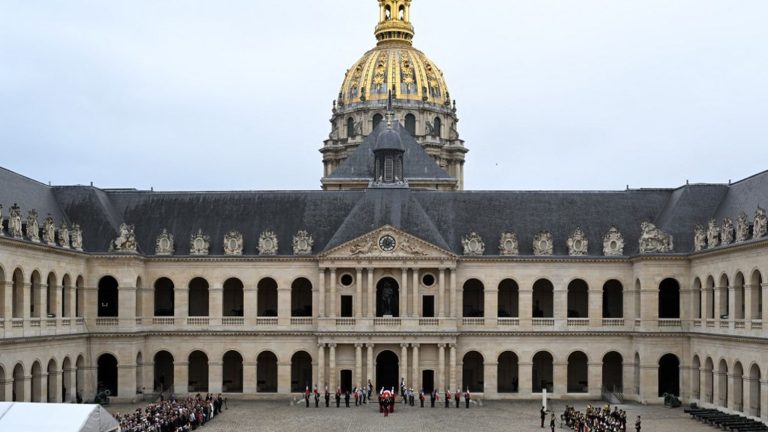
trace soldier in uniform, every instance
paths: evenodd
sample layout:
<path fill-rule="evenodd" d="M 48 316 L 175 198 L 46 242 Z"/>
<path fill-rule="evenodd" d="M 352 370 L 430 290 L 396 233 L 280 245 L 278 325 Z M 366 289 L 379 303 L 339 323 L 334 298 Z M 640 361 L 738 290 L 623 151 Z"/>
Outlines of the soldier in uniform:
<path fill-rule="evenodd" d="M 350 393 L 351 392 L 347 391 L 345 393 L 345 404 L 348 409 L 350 406 L 349 401 L 350 403 Z"/>
<path fill-rule="evenodd" d="M 541 428 L 544 428 L 544 424 L 546 417 L 546 411 L 544 406 L 543 405 L 540 411 L 541 424 Z"/>
<path fill-rule="evenodd" d="M 420 404 L 421 408 L 424 408 L 424 404 L 425 398 L 424 390 L 422 389 L 419 394 Z"/>
<path fill-rule="evenodd" d="M 330 395 L 327 384 L 325 387 L 325 395 L 324 393 L 325 399 L 325 407 L 328 408 L 329 406 L 330 399 Z"/>
<path fill-rule="evenodd" d="M 338 409 L 340 407 L 341 395 L 341 389 L 337 387 L 336 393 L 335 395 L 336 405 Z"/>
<path fill-rule="evenodd" d="M 464 395 L 466 406 L 467 409 L 469 409 L 470 405 L 470 401 L 471 397 L 469 388 L 467 386 L 465 394 Z"/>
<path fill-rule="evenodd" d="M 309 407 L 310 391 L 309 386 L 306 386 L 305 391 L 304 397 L 305 401 L 305 404 L 307 408 Z"/>
<path fill-rule="evenodd" d="M 461 390 L 460 388 L 457 388 L 456 392 L 454 396 L 455 400 L 455 404 L 457 409 L 460 408 Z"/>
<path fill-rule="evenodd" d="M 437 391 L 435 390 L 434 389 L 430 395 L 431 403 L 431 408 L 434 408 L 435 406 L 435 402 L 437 395 Z"/>
<path fill-rule="evenodd" d="M 449 408 L 450 401 L 451 399 L 451 395 L 450 390 L 446 388 L 445 393 L 445 408 Z"/>
<path fill-rule="evenodd" d="M 635 425 L 636 432 L 641 432 L 641 417 L 639 416 L 638 415 Z"/>
<path fill-rule="evenodd" d="M 314 393 L 315 407 L 318 408 L 319 408 L 319 404 L 320 396 L 319 391 L 317 387 L 317 385 L 315 385 L 314 389 Z"/>
<path fill-rule="evenodd" d="M 555 428 L 556 422 L 554 411 L 551 416 L 550 424 L 551 432 L 555 432 Z"/>

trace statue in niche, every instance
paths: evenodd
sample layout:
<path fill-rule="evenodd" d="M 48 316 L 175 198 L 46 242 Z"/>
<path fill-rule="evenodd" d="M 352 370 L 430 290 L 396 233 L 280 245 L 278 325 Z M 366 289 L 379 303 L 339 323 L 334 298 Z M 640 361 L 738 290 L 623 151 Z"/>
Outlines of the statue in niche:
<path fill-rule="evenodd" d="M 641 225 L 641 230 L 642 232 L 639 241 L 640 254 L 659 253 L 668 253 L 673 251 L 673 240 L 672 236 L 663 232 L 652 223 L 648 222 L 643 222 Z"/>
<path fill-rule="evenodd" d="M 156 240 L 155 254 L 161 256 L 168 256 L 173 255 L 175 251 L 174 236 L 165 229 L 161 233 Z"/>
<path fill-rule="evenodd" d="M 387 315 L 391 316 L 394 315 L 393 309 L 394 299 L 394 294 L 395 290 L 391 280 L 387 279 L 383 283 L 381 287 L 381 294 L 382 315 L 387 316 Z"/>
<path fill-rule="evenodd" d="M 428 120 L 425 123 L 425 131 L 427 136 L 433 136 L 435 135 L 435 131 L 434 124 Z M 423 89 L 426 90 L 426 88 Z"/>
<path fill-rule="evenodd" d="M 68 225 L 63 221 L 59 229 L 59 246 L 66 249 L 70 249 L 70 235 Z"/>
<path fill-rule="evenodd" d="M 513 231 L 509 233 L 503 233 L 500 240 L 499 247 L 499 251 L 500 255 L 505 256 L 515 256 L 519 255 L 519 244 L 517 236 Z"/>
<path fill-rule="evenodd" d="M 37 212 L 34 208 L 28 212 L 27 223 L 27 236 L 32 242 L 39 243 L 40 239 L 39 233 L 40 231 L 37 218 Z"/>
<path fill-rule="evenodd" d="M 79 224 L 74 224 L 72 228 L 71 235 L 70 234 L 72 248 L 77 251 L 83 251 L 83 239 L 82 232 L 81 228 Z"/>
<path fill-rule="evenodd" d="M 758 207 L 755 215 L 753 229 L 753 239 L 757 239 L 765 236 L 768 230 L 768 218 L 764 209 Z"/>
<path fill-rule="evenodd" d="M 706 249 L 707 243 L 707 234 L 705 228 L 701 225 L 696 225 L 694 231 L 694 251 L 698 252 Z"/>
<path fill-rule="evenodd" d="M 733 221 L 729 218 L 725 218 L 722 225 L 721 232 L 721 244 L 726 245 L 733 243 L 734 239 L 734 226 Z"/>
<path fill-rule="evenodd" d="M 277 237 L 275 233 L 271 231 L 265 231 L 260 235 L 259 242 L 259 254 L 266 256 L 272 256 L 277 255 L 278 249 L 278 241 Z"/>
<path fill-rule="evenodd" d="M 577 227 L 568 239 L 567 244 L 569 251 L 569 256 L 582 256 L 587 255 L 588 251 L 588 240 L 585 234 L 581 228 Z"/>
<path fill-rule="evenodd" d="M 709 249 L 717 247 L 720 245 L 720 230 L 717 224 L 717 222 L 714 218 L 709 221 L 707 233 L 707 243 Z"/>
<path fill-rule="evenodd" d="M 8 229 L 10 237 L 19 238 L 23 237 L 22 231 L 21 212 L 20 207 L 16 203 L 10 208 L 9 215 Z"/>
<path fill-rule="evenodd" d="M 231 231 L 225 235 L 224 240 L 224 251 L 225 255 L 233 255 L 237 256 L 242 255 L 243 251 L 243 238 L 242 234 L 236 231 Z"/>
<path fill-rule="evenodd" d="M 45 219 L 43 223 L 43 240 L 47 245 L 54 246 L 55 244 L 55 223 L 53 218 L 49 214 Z"/>
<path fill-rule="evenodd" d="M 302 230 L 297 232 L 293 239 L 293 249 L 294 255 L 309 255 L 312 253 L 312 249 L 314 242 L 312 235 L 306 231 Z"/>
<path fill-rule="evenodd" d="M 190 255 L 199 256 L 205 256 L 209 254 L 210 242 L 209 236 L 205 235 L 200 228 L 197 233 L 191 235 L 190 244 Z"/>
<path fill-rule="evenodd" d="M 134 226 L 122 223 L 119 228 L 119 236 L 111 242 L 110 249 L 111 252 L 126 252 L 135 253 L 137 250 L 137 244 L 134 231 Z"/>
<path fill-rule="evenodd" d="M 485 245 L 482 239 L 475 231 L 466 236 L 462 239 L 462 243 L 464 251 L 464 255 L 473 256 L 480 256 L 484 254 L 485 250 Z"/>
<path fill-rule="evenodd" d="M 737 219 L 736 225 L 735 240 L 737 242 L 743 242 L 748 240 L 750 231 L 750 225 L 746 213 L 742 212 Z"/>
<path fill-rule="evenodd" d="M 551 256 L 553 253 L 553 237 L 551 233 L 547 231 L 541 231 L 534 236 L 533 245 L 533 251 L 535 256 Z"/>
<path fill-rule="evenodd" d="M 624 238 L 616 226 L 612 226 L 608 232 L 604 237 L 603 242 L 603 252 L 605 256 L 623 256 L 624 252 Z"/>

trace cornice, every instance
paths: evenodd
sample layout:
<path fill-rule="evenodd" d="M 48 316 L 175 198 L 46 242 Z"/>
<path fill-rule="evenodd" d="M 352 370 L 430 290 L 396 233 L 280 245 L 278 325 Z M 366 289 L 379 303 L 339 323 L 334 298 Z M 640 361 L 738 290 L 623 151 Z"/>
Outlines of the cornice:
<path fill-rule="evenodd" d="M 707 249 L 697 252 L 692 252 L 689 256 L 692 261 L 699 258 L 706 258 L 720 256 L 728 253 L 745 251 L 768 246 L 768 237 L 764 237 L 766 238 L 746 240 L 745 242 L 733 243 L 723 246 L 722 245 L 712 249 Z"/>
<path fill-rule="evenodd" d="M 64 256 L 84 258 L 90 255 L 88 252 L 71 249 L 67 249 L 57 246 L 51 246 L 44 243 L 35 243 L 28 240 L 9 237 L 5 234 L 0 237 L 0 245 L 8 245 L 22 249 L 45 252 Z"/>

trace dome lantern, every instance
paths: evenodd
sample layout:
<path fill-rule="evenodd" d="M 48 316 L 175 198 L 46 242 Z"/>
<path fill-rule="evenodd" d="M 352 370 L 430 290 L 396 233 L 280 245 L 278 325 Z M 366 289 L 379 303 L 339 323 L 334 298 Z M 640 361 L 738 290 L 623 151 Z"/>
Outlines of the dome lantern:
<path fill-rule="evenodd" d="M 410 21 L 410 12 L 411 0 L 378 0 L 379 6 L 379 22 L 375 30 L 375 35 L 378 41 L 378 45 L 389 44 L 404 44 L 411 45 L 414 34 L 414 29 Z"/>

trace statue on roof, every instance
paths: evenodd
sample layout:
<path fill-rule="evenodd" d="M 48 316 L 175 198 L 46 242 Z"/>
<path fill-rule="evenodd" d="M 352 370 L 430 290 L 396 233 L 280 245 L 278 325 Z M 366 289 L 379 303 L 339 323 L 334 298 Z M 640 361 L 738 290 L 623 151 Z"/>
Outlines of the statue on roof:
<path fill-rule="evenodd" d="M 50 214 L 44 219 L 43 225 L 43 240 L 47 245 L 51 246 L 55 246 L 55 233 L 56 229 L 54 220 Z"/>
<path fill-rule="evenodd" d="M 743 242 L 748 240 L 750 231 L 750 225 L 746 213 L 742 212 L 739 216 L 736 223 L 735 242 Z"/>
<path fill-rule="evenodd" d="M 34 208 L 28 212 L 27 223 L 27 236 L 32 242 L 39 243 L 40 241 L 40 231 L 38 222 L 37 217 L 37 212 Z"/>
<path fill-rule="evenodd" d="M 59 246 L 66 249 L 70 249 L 70 236 L 69 229 L 66 222 L 62 222 L 59 231 Z"/>
<path fill-rule="evenodd" d="M 706 249 L 707 243 L 707 233 L 705 229 L 702 225 L 696 224 L 694 231 L 694 251 L 698 252 Z"/>
<path fill-rule="evenodd" d="M 673 239 L 671 235 L 665 233 L 650 222 L 642 222 L 641 227 L 642 232 L 639 241 L 640 254 L 659 253 L 668 253 L 673 251 Z"/>
<path fill-rule="evenodd" d="M 119 236 L 111 242 L 110 249 L 111 252 L 128 252 L 133 253 L 137 252 L 137 244 L 134 231 L 134 226 L 122 223 L 119 228 Z"/>
<path fill-rule="evenodd" d="M 624 252 L 624 245 L 625 247 L 624 239 L 621 233 L 616 226 L 612 226 L 608 232 L 604 237 L 603 242 L 603 252 L 605 256 L 623 256 Z"/>
<path fill-rule="evenodd" d="M 730 244 L 734 242 L 734 226 L 733 221 L 729 218 L 724 218 L 721 229 L 721 242 L 724 246 Z"/>
<path fill-rule="evenodd" d="M 708 224 L 707 235 L 707 245 L 709 249 L 717 247 L 720 245 L 720 228 L 718 227 L 716 219 L 711 218 Z"/>
<path fill-rule="evenodd" d="M 753 230 L 753 238 L 757 239 L 765 236 L 768 230 L 768 218 L 764 209 L 758 207 L 755 214 Z"/>
<path fill-rule="evenodd" d="M 19 238 L 23 237 L 22 231 L 21 212 L 20 207 L 15 203 L 10 209 L 9 216 L 8 229 L 10 237 Z"/>
<path fill-rule="evenodd" d="M 83 251 L 83 237 L 81 228 L 79 224 L 74 224 L 72 228 L 71 235 L 70 234 L 72 248 L 77 251 Z"/>

